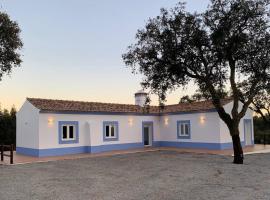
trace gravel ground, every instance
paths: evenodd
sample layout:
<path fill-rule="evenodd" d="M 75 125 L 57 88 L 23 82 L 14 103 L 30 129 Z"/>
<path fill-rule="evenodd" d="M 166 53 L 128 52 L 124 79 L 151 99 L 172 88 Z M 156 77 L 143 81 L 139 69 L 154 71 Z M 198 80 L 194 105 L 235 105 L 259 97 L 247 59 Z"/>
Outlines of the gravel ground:
<path fill-rule="evenodd" d="M 155 152 L 149 152 L 112 156 L 50 162 L 11 166 L 0 166 L 0 200 L 25 199 L 40 199 L 53 200 L 60 199 L 64 200 L 89 199 L 121 199 L 125 200 L 132 199 L 159 199 L 163 200 L 168 199 L 208 199 L 224 199 L 228 200 L 249 199 L 270 199 L 270 154 L 264 154 L 250 155 L 246 156 L 245 165 L 231 165 L 232 157 L 228 156 L 209 155 L 205 155 L 182 153 L 171 151 L 159 151 Z"/>

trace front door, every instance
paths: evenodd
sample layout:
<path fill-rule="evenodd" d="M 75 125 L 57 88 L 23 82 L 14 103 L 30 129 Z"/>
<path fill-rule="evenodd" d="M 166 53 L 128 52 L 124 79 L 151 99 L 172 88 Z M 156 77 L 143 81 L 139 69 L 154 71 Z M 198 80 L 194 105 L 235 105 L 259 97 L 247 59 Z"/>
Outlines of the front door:
<path fill-rule="evenodd" d="M 149 128 L 149 126 L 144 126 L 144 144 L 145 146 L 149 146 L 150 141 L 149 136 L 149 131 L 150 133 Z"/>
<path fill-rule="evenodd" d="M 252 145 L 252 121 L 249 119 L 245 119 L 244 122 L 244 126 L 245 140 L 245 144 L 248 145 Z"/>
<path fill-rule="evenodd" d="M 143 122 L 143 140 L 144 146 L 152 146 L 153 129 L 153 124 L 149 122 Z"/>

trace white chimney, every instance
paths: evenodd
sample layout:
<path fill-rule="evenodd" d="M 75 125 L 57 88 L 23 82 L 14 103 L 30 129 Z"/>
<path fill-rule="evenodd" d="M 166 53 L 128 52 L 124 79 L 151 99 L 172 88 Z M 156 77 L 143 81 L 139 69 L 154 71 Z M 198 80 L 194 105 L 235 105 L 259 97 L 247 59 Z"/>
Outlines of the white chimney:
<path fill-rule="evenodd" d="M 144 107 L 145 103 L 146 103 L 147 97 L 148 94 L 142 90 L 139 90 L 139 91 L 135 93 L 135 105 L 140 105 L 138 106 Z"/>

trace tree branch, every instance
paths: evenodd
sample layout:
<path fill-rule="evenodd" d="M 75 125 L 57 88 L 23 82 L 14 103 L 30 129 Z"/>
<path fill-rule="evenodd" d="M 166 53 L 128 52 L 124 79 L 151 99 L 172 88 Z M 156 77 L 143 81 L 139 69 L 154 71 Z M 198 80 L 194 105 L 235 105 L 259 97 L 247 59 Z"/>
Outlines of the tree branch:
<path fill-rule="evenodd" d="M 238 115 L 239 99 L 239 91 L 236 84 L 235 79 L 236 66 L 236 62 L 233 60 L 231 54 L 229 57 L 230 74 L 230 82 L 233 94 L 233 107 L 231 113 L 234 120 L 238 120 Z M 230 53 L 230 50 L 229 51 Z"/>

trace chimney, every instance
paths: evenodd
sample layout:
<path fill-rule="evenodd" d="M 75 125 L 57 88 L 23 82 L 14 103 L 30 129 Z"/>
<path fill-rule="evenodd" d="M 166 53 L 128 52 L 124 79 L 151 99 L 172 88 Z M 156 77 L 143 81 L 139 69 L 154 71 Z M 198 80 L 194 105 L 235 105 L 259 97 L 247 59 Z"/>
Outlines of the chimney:
<path fill-rule="evenodd" d="M 140 105 L 138 106 L 144 107 L 145 103 L 146 103 L 147 97 L 148 94 L 142 90 L 139 90 L 139 91 L 135 93 L 135 105 Z"/>

